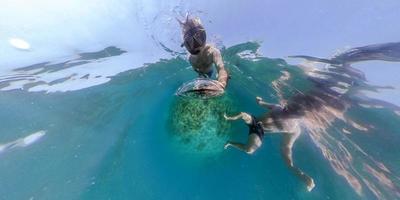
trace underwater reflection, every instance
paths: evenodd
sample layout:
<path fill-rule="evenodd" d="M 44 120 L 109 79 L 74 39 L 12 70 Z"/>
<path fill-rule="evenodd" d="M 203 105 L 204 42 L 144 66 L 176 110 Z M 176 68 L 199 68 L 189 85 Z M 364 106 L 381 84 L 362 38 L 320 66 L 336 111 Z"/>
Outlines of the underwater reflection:
<path fill-rule="evenodd" d="M 62 61 L 37 63 L 28 66 L 15 69 L 10 73 L 6 75 L 0 75 L 0 91 L 5 91 L 17 89 L 27 91 L 61 91 L 77 89 L 88 87 L 92 85 L 106 82 L 110 78 L 97 74 L 96 70 L 90 69 L 91 68 L 90 64 L 99 65 L 99 63 L 104 62 L 109 58 L 119 56 L 127 52 L 114 46 L 110 46 L 98 51 L 90 52 L 80 53 L 69 58 L 62 59 Z M 82 69 L 77 69 L 78 66 Z"/>
<path fill-rule="evenodd" d="M 388 169 L 385 165 L 366 153 L 363 149 L 346 136 L 354 132 L 367 132 L 375 127 L 371 125 L 358 123 L 345 114 L 351 107 L 360 105 L 381 108 L 386 107 L 390 104 L 364 97 L 359 99 L 359 91 L 366 90 L 377 90 L 377 86 L 368 85 L 364 74 L 349 64 L 355 62 L 371 60 L 400 61 L 400 43 L 387 43 L 355 48 L 335 56 L 331 59 L 321 59 L 308 56 L 292 56 L 311 60 L 299 65 L 309 80 L 313 83 L 313 87 L 303 93 L 294 86 L 287 83 L 291 78 L 290 72 L 282 70 L 280 78 L 271 82 L 271 86 L 276 92 L 279 99 L 279 106 L 283 109 L 274 109 L 270 106 L 265 106 L 271 110 L 259 119 L 267 133 L 278 132 L 284 135 L 282 146 L 282 154 L 288 165 L 301 179 L 304 174 L 301 170 L 295 167 L 292 158 L 292 147 L 301 132 L 308 133 L 315 145 L 320 149 L 322 154 L 328 161 L 337 174 L 343 176 L 353 189 L 360 195 L 364 194 L 365 187 L 380 199 L 400 198 L 400 188 L 397 183 L 400 179 Z M 295 95 L 286 98 L 282 90 L 286 87 L 297 91 Z M 341 131 L 337 127 L 338 121 L 344 122 L 345 126 Z M 394 112 L 399 112 L 399 106 L 389 105 Z M 323 67 L 319 67 L 317 62 L 329 63 Z M 264 105 L 273 105 L 265 103 Z M 302 130 L 298 129 L 300 125 Z"/>

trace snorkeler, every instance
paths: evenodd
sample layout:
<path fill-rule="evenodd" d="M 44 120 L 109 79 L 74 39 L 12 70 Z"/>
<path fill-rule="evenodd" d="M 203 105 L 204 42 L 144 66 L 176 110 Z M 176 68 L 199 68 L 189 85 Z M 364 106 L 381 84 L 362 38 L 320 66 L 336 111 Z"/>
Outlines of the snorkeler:
<path fill-rule="evenodd" d="M 264 129 L 262 123 L 262 122 L 252 115 L 244 112 L 242 112 L 236 116 L 228 117 L 225 113 L 223 117 L 227 120 L 236 120 L 241 118 L 249 127 L 249 131 L 248 140 L 247 144 L 238 143 L 230 141 L 227 142 L 224 147 L 226 149 L 230 146 L 232 146 L 236 148 L 249 154 L 253 153 L 262 145 L 262 141 L 264 136 Z M 261 97 L 256 97 L 257 103 L 262 106 L 274 111 L 279 110 L 283 110 L 283 109 L 280 105 L 270 104 L 263 101 Z"/>
<path fill-rule="evenodd" d="M 273 104 L 265 102 L 261 97 L 256 97 L 256 100 L 259 105 L 271 111 L 268 114 L 258 119 L 247 113 L 241 112 L 239 115 L 231 117 L 224 115 L 226 120 L 234 120 L 242 118 L 249 127 L 249 135 L 247 144 L 238 143 L 229 141 L 225 144 L 224 148 L 227 149 L 230 145 L 249 154 L 254 153 L 262 144 L 262 140 L 264 136 L 264 131 L 269 134 L 280 133 L 284 136 L 281 148 L 281 152 L 286 164 L 307 186 L 307 190 L 311 191 L 315 186 L 313 179 L 298 168 L 293 165 L 292 152 L 293 145 L 301 133 L 299 122 L 297 118 L 288 117 L 288 109 L 286 106 L 282 106 L 278 104 Z"/>
<path fill-rule="evenodd" d="M 189 60 L 193 68 L 199 75 L 199 77 L 207 78 L 211 78 L 213 71 L 213 63 L 216 67 L 217 71 L 217 79 L 223 88 L 227 86 L 228 74 L 224 67 L 224 65 L 220 51 L 212 45 L 206 43 L 206 33 L 204 28 L 201 23 L 199 18 L 190 18 L 187 15 L 185 23 L 178 20 L 182 28 L 182 32 L 184 43 L 180 46 L 184 46 L 190 52 Z"/>
<path fill-rule="evenodd" d="M 236 120 L 241 118 L 248 125 L 249 129 L 248 141 L 247 144 L 245 144 L 234 142 L 229 141 L 225 144 L 224 148 L 226 149 L 230 146 L 232 146 L 236 148 L 249 154 L 251 154 L 255 152 L 262 145 L 262 141 L 264 136 L 264 131 L 261 122 L 257 121 L 257 119 L 253 116 L 247 113 L 243 112 L 235 116 L 229 117 L 225 114 L 224 113 L 224 118 L 227 120 Z"/>

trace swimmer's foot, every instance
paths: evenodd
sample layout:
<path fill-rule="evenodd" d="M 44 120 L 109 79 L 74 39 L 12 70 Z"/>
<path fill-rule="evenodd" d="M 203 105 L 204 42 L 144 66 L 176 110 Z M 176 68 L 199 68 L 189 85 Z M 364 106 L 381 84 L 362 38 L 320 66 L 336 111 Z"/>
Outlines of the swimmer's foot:
<path fill-rule="evenodd" d="M 307 190 L 308 192 L 312 191 L 315 186 L 315 184 L 312 178 L 308 178 L 307 183 Z"/>

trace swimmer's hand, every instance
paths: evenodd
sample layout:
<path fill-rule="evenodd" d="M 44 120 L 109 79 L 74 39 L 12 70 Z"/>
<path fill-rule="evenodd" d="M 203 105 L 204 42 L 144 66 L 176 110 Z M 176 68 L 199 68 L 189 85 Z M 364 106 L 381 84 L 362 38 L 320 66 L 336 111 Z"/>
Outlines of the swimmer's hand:
<path fill-rule="evenodd" d="M 231 146 L 230 142 L 228 142 L 224 145 L 224 149 L 226 149 L 230 146 Z"/>
<path fill-rule="evenodd" d="M 226 114 L 225 112 L 224 115 L 223 115 L 225 119 L 225 120 L 229 120 L 230 119 Z"/>
<path fill-rule="evenodd" d="M 222 89 L 225 89 L 226 85 L 227 84 L 222 83 L 224 82 L 218 81 L 217 80 L 218 85 L 222 87 Z"/>
<path fill-rule="evenodd" d="M 257 96 L 256 99 L 256 100 L 258 104 L 262 101 L 264 100 L 262 98 Z"/>

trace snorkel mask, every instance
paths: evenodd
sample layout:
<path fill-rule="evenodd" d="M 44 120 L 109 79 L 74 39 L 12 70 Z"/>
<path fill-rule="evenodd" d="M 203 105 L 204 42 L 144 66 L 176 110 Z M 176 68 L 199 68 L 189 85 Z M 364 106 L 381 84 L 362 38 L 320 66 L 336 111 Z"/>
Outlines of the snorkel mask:
<path fill-rule="evenodd" d="M 181 22 L 179 21 L 181 25 L 183 30 L 182 29 L 183 39 L 184 41 L 181 47 L 185 46 L 186 49 L 192 54 L 198 54 L 201 50 L 201 48 L 205 46 L 206 42 L 206 33 L 204 28 L 201 24 L 200 20 L 197 18 L 193 19 L 189 19 L 188 16 L 185 22 Z"/>

